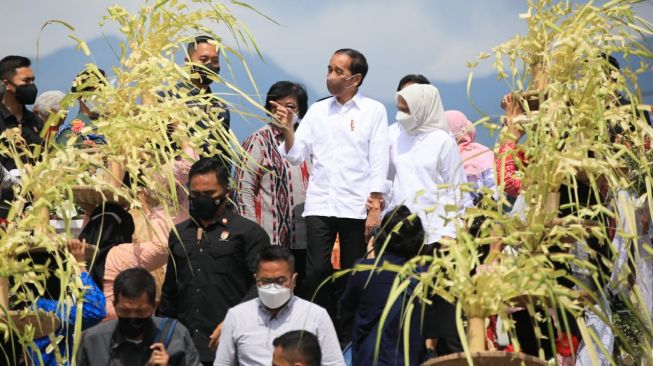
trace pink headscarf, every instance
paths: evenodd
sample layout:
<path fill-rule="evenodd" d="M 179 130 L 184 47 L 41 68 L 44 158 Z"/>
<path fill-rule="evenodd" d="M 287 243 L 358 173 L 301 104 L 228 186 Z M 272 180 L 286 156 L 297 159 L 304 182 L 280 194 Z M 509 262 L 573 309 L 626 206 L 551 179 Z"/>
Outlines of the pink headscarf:
<path fill-rule="evenodd" d="M 464 169 L 466 176 L 480 176 L 482 172 L 494 167 L 494 153 L 484 145 L 474 142 L 476 134 L 475 127 L 462 112 L 455 110 L 447 110 L 445 115 L 450 131 L 454 136 L 458 145 L 463 164 Z"/>

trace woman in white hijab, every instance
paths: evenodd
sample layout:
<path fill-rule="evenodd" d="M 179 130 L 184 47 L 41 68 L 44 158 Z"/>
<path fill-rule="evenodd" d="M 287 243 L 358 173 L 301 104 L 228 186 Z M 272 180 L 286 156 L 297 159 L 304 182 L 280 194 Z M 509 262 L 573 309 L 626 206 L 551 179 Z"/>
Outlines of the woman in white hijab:
<path fill-rule="evenodd" d="M 389 180 L 393 182 L 392 205 L 404 204 L 412 211 L 419 215 L 426 232 L 426 244 L 438 243 L 444 237 L 455 238 L 455 224 L 453 220 L 444 220 L 455 218 L 456 212 L 445 212 L 445 205 L 459 205 L 462 212 L 463 202 L 459 187 L 466 182 L 462 161 L 456 142 L 449 132 L 443 106 L 437 88 L 431 85 L 412 84 L 396 93 L 397 109 L 397 123 L 390 127 L 390 159 Z M 442 188 L 442 185 L 449 185 L 449 188 Z"/>
<path fill-rule="evenodd" d="M 449 131 L 443 105 L 437 88 L 429 84 L 412 84 L 400 90 L 396 95 L 397 109 L 397 122 L 389 127 L 390 147 L 390 162 L 388 179 L 392 181 L 392 197 L 390 206 L 403 204 L 419 215 L 426 234 L 425 250 L 436 250 L 442 238 L 452 238 L 456 236 L 455 218 L 464 208 L 463 196 L 460 192 L 460 185 L 466 182 L 462 161 L 456 141 Z M 441 299 L 435 299 L 433 314 L 437 314 L 435 323 L 430 326 L 426 336 L 430 338 L 438 338 L 437 350 L 440 355 L 462 351 L 455 325 L 455 307 Z M 458 205 L 458 212 L 448 212 L 444 209 L 446 205 Z"/>

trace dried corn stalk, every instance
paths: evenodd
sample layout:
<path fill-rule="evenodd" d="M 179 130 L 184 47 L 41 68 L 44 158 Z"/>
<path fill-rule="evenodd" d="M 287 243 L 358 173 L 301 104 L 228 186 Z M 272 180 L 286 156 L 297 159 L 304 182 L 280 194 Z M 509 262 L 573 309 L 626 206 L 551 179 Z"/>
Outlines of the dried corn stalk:
<path fill-rule="evenodd" d="M 179 83 L 190 79 L 190 67 L 176 64 L 175 55 L 185 50 L 186 44 L 201 34 L 213 36 L 218 42 L 223 58 L 228 54 L 246 64 L 242 55 L 214 31 L 219 27 L 226 29 L 239 45 L 257 48 L 248 29 L 234 17 L 227 6 L 207 0 L 195 0 L 190 4 L 174 0 L 146 1 L 134 15 L 119 5 L 110 6 L 100 25 L 116 23 L 124 37 L 119 57 L 120 65 L 109 72 L 116 75 L 116 81 L 101 88 L 96 78 L 86 83 L 97 88 L 92 92 L 70 93 L 62 104 L 70 107 L 78 97 L 92 98 L 99 107 L 100 117 L 95 124 L 97 134 L 104 135 L 108 143 L 89 149 L 48 145 L 44 149 L 28 150 L 19 144 L 12 131 L 7 131 L 4 136 L 13 143 L 0 147 L 0 153 L 11 156 L 18 161 L 27 157 L 37 162 L 32 164 L 18 164 L 23 174 L 16 193 L 17 199 L 9 214 L 9 224 L 0 237 L 0 278 L 8 278 L 13 284 L 10 291 L 14 304 L 25 303 L 31 306 L 41 292 L 48 268 L 30 266 L 26 261 L 18 261 L 15 256 L 37 248 L 56 254 L 65 247 L 65 236 L 57 235 L 47 221 L 50 211 L 70 205 L 74 186 L 89 186 L 105 193 L 108 199 L 121 199 L 133 207 L 142 206 L 137 194 L 146 186 L 149 195 L 169 212 L 176 212 L 178 199 L 172 169 L 175 159 L 190 159 L 181 149 L 174 149 L 172 145 L 186 143 L 197 151 L 208 142 L 209 154 L 217 154 L 220 146 L 227 152 L 226 161 L 238 161 L 243 152 L 235 136 L 224 128 L 218 117 L 220 108 L 191 108 L 207 105 L 206 95 L 191 96 L 187 87 L 179 87 Z M 75 281 L 73 259 L 59 255 L 57 275 L 62 278 L 62 288 L 67 288 L 75 299 L 80 300 L 85 292 L 79 281 Z M 29 329 L 23 331 L 0 324 L 0 333 L 6 341 L 11 334 L 23 347 L 32 345 L 34 331 Z M 261 106 L 239 91 L 237 87 L 217 77 L 215 81 L 243 96 L 255 109 L 262 110 Z M 77 318 L 73 354 L 80 340 L 81 322 Z M 78 42 L 78 48 L 88 55 L 90 51 L 85 43 L 77 37 L 70 36 Z M 129 175 L 133 183 L 129 186 L 121 184 L 123 171 Z M 66 355 L 58 355 L 58 362 L 75 361 L 66 359 Z M 28 283 L 37 287 L 37 293 L 27 290 Z M 72 217 L 62 217 L 68 228 Z M 74 30 L 71 26 L 59 21 L 51 21 L 45 24 L 60 23 Z M 66 293 L 61 293 L 60 303 L 66 301 Z M 234 1 L 235 6 L 251 7 Z M 94 70 L 98 67 L 90 64 L 87 69 Z"/>
<path fill-rule="evenodd" d="M 586 239 L 591 235 L 610 246 L 607 223 L 599 218 L 603 215 L 635 228 L 635 200 L 621 203 L 622 211 L 618 214 L 616 198 L 625 191 L 633 191 L 626 167 L 640 166 L 638 184 L 645 182 L 645 189 L 634 190 L 650 200 L 638 210 L 650 211 L 652 189 L 649 155 L 652 130 L 641 113 L 651 107 L 642 104 L 637 79 L 638 74 L 651 71 L 650 61 L 653 55 L 640 37 L 653 35 L 653 27 L 636 13 L 634 7 L 641 1 L 617 0 L 599 4 L 576 4 L 568 1 L 530 0 L 528 12 L 519 16 L 527 22 L 528 30 L 525 35 L 518 35 L 492 49 L 496 71 L 518 97 L 536 99 L 537 108 L 529 108 L 532 103 L 522 99 L 527 121 L 523 125 L 527 137 L 521 146 L 527 158 L 527 164 L 518 164 L 523 182 L 522 194 L 526 202 L 522 220 L 505 209 L 511 203 L 502 193 L 497 204 L 488 191 L 477 208 L 467 210 L 463 220 L 469 225 L 476 218 L 484 218 L 478 237 L 473 237 L 461 226 L 456 240 L 447 244 L 442 257 L 415 259 L 400 269 L 387 267 L 400 272 L 390 297 L 395 299 L 410 280 L 419 282 L 414 296 L 427 303 L 434 293 L 457 304 L 459 331 L 464 334 L 462 317 L 478 320 L 495 313 L 502 317 L 511 332 L 514 325 L 508 315 L 510 308 L 521 305 L 532 311 L 535 305 L 566 310 L 575 317 L 582 318 L 582 310 L 589 307 L 610 325 L 610 321 L 603 308 L 594 304 L 607 297 L 603 290 L 572 289 L 562 286 L 559 281 L 570 276 L 564 271 L 556 270 L 554 263 L 564 263 L 585 270 L 595 282 L 598 274 L 597 263 L 574 255 L 578 248 L 587 251 Z M 616 234 L 627 246 L 618 251 L 615 247 L 605 264 L 612 271 L 629 271 L 624 266 L 618 267 L 618 258 L 639 242 L 632 230 L 621 229 Z M 582 179 L 595 190 L 610 197 L 609 202 L 590 205 L 578 201 L 577 186 Z M 561 189 L 568 189 L 575 198 L 564 210 L 574 206 L 573 213 L 558 218 L 556 196 Z M 513 247 L 511 253 L 492 253 L 485 268 L 478 270 L 482 251 L 496 242 Z M 610 66 L 605 55 L 622 54 L 627 62 L 620 72 Z M 650 314 L 644 314 L 646 333 L 642 335 L 646 357 L 650 359 Z M 467 353 L 483 350 L 485 339 L 473 339 L 471 348 L 463 341 Z M 626 276 L 622 274 L 611 279 L 610 286 L 613 290 L 624 289 Z M 585 343 L 590 343 L 597 336 L 580 321 Z M 604 349 L 595 348 L 590 353 L 595 364 Z M 631 299 L 639 310 L 644 311 L 634 290 Z M 558 319 L 561 329 L 574 319 Z M 622 140 L 615 140 L 614 127 L 619 127 Z M 490 56 L 482 53 L 472 67 Z M 428 272 L 422 272 L 417 264 L 428 266 Z M 630 104 L 620 103 L 620 96 L 630 100 Z M 490 124 L 487 117 L 478 123 Z M 470 332 L 484 336 L 483 330 Z M 468 89 L 473 81 L 470 73 Z M 603 354 L 608 360 L 612 354 Z"/>

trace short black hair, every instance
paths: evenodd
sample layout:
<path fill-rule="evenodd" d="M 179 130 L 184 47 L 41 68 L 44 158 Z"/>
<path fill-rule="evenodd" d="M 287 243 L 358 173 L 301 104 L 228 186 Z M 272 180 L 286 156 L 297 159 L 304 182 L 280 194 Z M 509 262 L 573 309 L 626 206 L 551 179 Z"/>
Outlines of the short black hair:
<path fill-rule="evenodd" d="M 213 157 L 202 157 L 191 166 L 189 173 L 189 183 L 194 176 L 214 172 L 217 178 L 218 183 L 225 188 L 228 188 L 229 184 L 229 170 L 221 160 L 217 158 Z"/>
<path fill-rule="evenodd" d="M 95 68 L 89 68 L 84 69 L 81 73 L 77 74 L 73 81 L 70 91 L 74 93 L 89 91 L 95 89 L 99 86 L 107 86 L 106 77 L 106 73 L 103 69 L 97 68 L 97 73 Z"/>
<path fill-rule="evenodd" d="M 308 97 L 305 88 L 300 84 L 289 81 L 278 81 L 271 86 L 267 94 L 266 99 L 265 107 L 267 111 L 271 111 L 271 101 L 276 101 L 290 96 L 296 98 L 298 103 L 298 114 L 299 118 L 303 118 L 308 108 Z"/>
<path fill-rule="evenodd" d="M 399 81 L 399 83 L 397 88 L 397 92 L 403 89 L 405 85 L 409 83 L 420 84 L 431 84 L 431 83 L 424 75 L 420 74 L 409 74 L 405 76 Z"/>
<path fill-rule="evenodd" d="M 317 336 L 309 331 L 301 330 L 296 330 L 292 331 L 289 331 L 273 340 L 273 346 L 282 348 L 285 359 L 291 363 L 300 362 L 304 363 L 308 366 L 317 366 L 321 365 L 321 360 L 322 356 L 319 342 Z"/>
<path fill-rule="evenodd" d="M 385 244 L 386 240 L 389 240 L 385 248 L 385 252 L 406 258 L 411 258 L 417 255 L 424 242 L 425 233 L 420 219 L 417 215 L 412 213 L 405 205 L 402 205 L 385 214 L 382 220 L 380 232 L 374 241 L 375 252 L 378 254 Z"/>
<path fill-rule="evenodd" d="M 620 70 L 620 66 L 619 62 L 616 58 L 609 54 L 604 53 L 600 53 L 598 58 L 601 58 L 607 61 L 607 65 L 603 65 L 602 67 L 604 72 L 612 82 L 616 82 L 617 80 L 613 77 L 611 75 L 613 71 L 615 71 L 619 72 Z"/>
<path fill-rule="evenodd" d="M 360 87 L 367 74 L 368 70 L 368 64 L 366 59 L 364 55 L 358 51 L 353 49 L 347 48 L 343 48 L 345 49 L 340 49 L 334 52 L 334 54 L 345 54 L 350 57 L 351 61 L 350 67 L 350 71 L 352 75 L 359 74 L 362 76 L 360 84 L 357 86 Z"/>
<path fill-rule="evenodd" d="M 21 56 L 11 55 L 3 58 L 0 62 L 0 80 L 9 80 L 13 78 L 16 74 L 16 69 L 31 66 L 31 62 L 28 58 Z"/>
<path fill-rule="evenodd" d="M 36 266 L 44 266 L 45 283 L 43 283 L 43 292 L 41 295 L 39 289 L 34 283 L 29 282 L 24 285 L 25 290 L 31 291 L 34 296 L 43 296 L 43 298 L 53 300 L 59 300 L 63 289 L 62 288 L 62 281 L 57 275 L 57 271 L 60 269 L 57 262 L 57 258 L 63 259 L 66 258 L 66 254 L 59 251 L 54 252 L 46 251 L 34 251 L 17 255 L 17 259 L 29 263 L 30 267 L 34 268 Z"/>
<path fill-rule="evenodd" d="M 154 306 L 156 302 L 156 286 L 154 278 L 147 270 L 141 267 L 134 267 L 120 272 L 114 281 L 113 287 L 114 297 L 114 302 L 117 304 L 119 300 L 120 296 L 131 299 L 134 299 L 146 294 L 149 302 Z"/>
<path fill-rule="evenodd" d="M 288 265 L 289 269 L 294 273 L 295 267 L 295 260 L 294 256 L 289 249 L 283 246 L 277 245 L 271 245 L 266 247 L 265 247 L 258 253 L 256 261 L 256 267 L 258 271 L 261 262 L 285 261 Z"/>
<path fill-rule="evenodd" d="M 605 53 L 601 53 L 600 56 L 601 57 L 607 60 L 609 64 L 617 70 L 620 70 L 620 64 L 618 60 L 613 56 Z"/>
<path fill-rule="evenodd" d="M 187 50 L 188 56 L 192 55 L 195 51 L 197 47 L 198 44 L 205 43 L 210 43 L 213 41 L 217 41 L 213 37 L 206 35 L 200 35 L 195 38 L 194 41 L 188 43 L 187 46 Z"/>

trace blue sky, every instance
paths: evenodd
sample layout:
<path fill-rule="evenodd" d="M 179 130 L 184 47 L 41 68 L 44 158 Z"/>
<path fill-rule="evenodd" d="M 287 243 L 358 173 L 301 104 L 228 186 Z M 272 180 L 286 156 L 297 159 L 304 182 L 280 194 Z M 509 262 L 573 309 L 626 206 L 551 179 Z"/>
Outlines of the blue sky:
<path fill-rule="evenodd" d="M 472 120 L 478 117 L 466 102 L 464 87 L 469 70 L 465 65 L 482 51 L 488 52 L 491 47 L 526 29 L 518 14 L 527 11 L 527 0 L 462 0 L 458 1 L 428 0 L 391 1 L 387 0 L 251 0 L 250 4 L 276 20 L 279 26 L 249 11 L 235 7 L 235 13 L 252 31 L 265 57 L 264 62 L 253 57 L 250 61 L 259 74 L 255 76 L 263 94 L 274 80 L 289 79 L 300 81 L 309 89 L 311 102 L 326 95 L 325 76 L 328 59 L 335 49 L 346 47 L 355 48 L 365 53 L 371 68 L 362 89 L 362 93 L 385 102 L 391 120 L 394 115 L 393 98 L 398 80 L 407 73 L 423 73 L 440 87 L 445 108 L 464 110 Z M 3 20 L 0 24 L 0 50 L 7 54 L 20 54 L 35 58 L 38 35 L 42 25 L 49 19 L 63 20 L 76 27 L 76 36 L 101 46 L 102 35 L 109 37 L 118 36 L 117 29 L 109 27 L 101 29 L 98 24 L 107 6 L 118 3 L 133 11 L 145 0 L 21 0 L 3 4 Z M 61 26 L 51 26 L 40 35 L 39 60 L 56 60 L 54 65 L 40 63 L 37 69 L 37 82 L 50 88 L 67 89 L 62 80 L 70 80 L 75 75 L 57 75 L 57 66 L 65 61 L 48 57 L 76 45 L 68 36 L 69 31 Z M 489 114 L 498 113 L 498 102 L 503 92 L 500 85 L 487 86 L 492 96 L 481 90 L 476 93 L 482 105 L 490 106 Z M 474 72 L 478 79 L 492 80 L 491 62 L 485 62 Z M 235 131 L 241 139 L 257 127 L 257 123 L 247 122 Z M 653 19 L 653 4 L 647 2 L 639 8 L 640 14 L 649 20 Z M 101 54 L 109 52 L 100 46 L 93 50 L 100 60 Z M 490 144 L 492 139 L 481 131 L 481 139 Z M 78 63 L 88 62 L 80 52 Z"/>
<path fill-rule="evenodd" d="M 335 0 L 325 1 L 303 0 L 253 0 L 248 2 L 281 24 L 277 25 L 249 11 L 234 6 L 235 13 L 250 28 L 267 57 L 293 71 L 302 79 L 311 80 L 323 79 L 326 62 L 332 51 L 345 45 L 361 50 L 368 57 L 376 79 L 369 82 L 371 88 L 392 86 L 404 70 L 418 70 L 442 80 L 449 81 L 465 78 L 467 73 L 465 61 L 525 28 L 516 15 L 527 9 L 525 0 L 493 0 L 434 1 L 424 0 L 402 1 L 376 0 Z M 0 44 L 2 51 L 36 55 L 36 41 L 40 26 L 50 19 L 64 20 L 77 28 L 76 34 L 87 41 L 100 36 L 99 21 L 107 6 L 118 3 L 133 11 L 144 0 L 56 0 L 22 0 L 3 5 L 6 11 L 0 26 L 3 36 Z M 42 34 L 40 51 L 43 56 L 59 48 L 75 44 L 67 38 L 68 30 L 53 25 Z M 117 34 L 116 29 L 106 27 L 105 34 Z"/>

